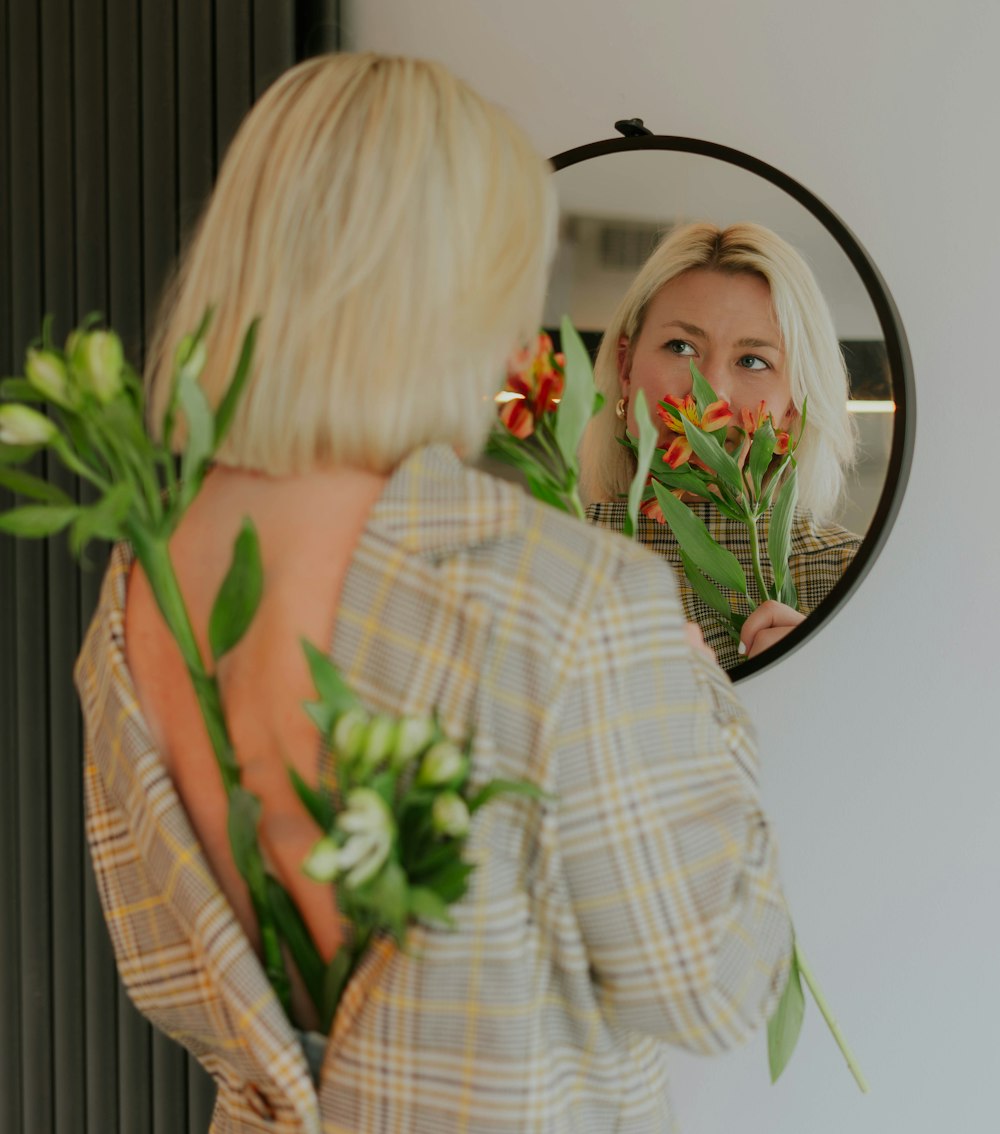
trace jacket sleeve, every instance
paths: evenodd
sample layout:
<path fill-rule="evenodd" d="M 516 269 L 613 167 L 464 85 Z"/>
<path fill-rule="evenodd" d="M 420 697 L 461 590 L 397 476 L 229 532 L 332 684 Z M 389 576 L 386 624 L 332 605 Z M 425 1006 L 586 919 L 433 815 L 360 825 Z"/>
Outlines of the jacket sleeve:
<path fill-rule="evenodd" d="M 751 726 L 724 673 L 687 646 L 671 573 L 651 557 L 630 556 L 585 621 L 557 703 L 550 748 L 559 797 L 559 842 L 570 898 L 588 953 L 598 996 L 609 1023 L 703 1053 L 729 1048 L 740 1041 L 772 1013 L 786 981 L 792 941 L 790 924 L 777 873 L 775 844 L 758 797 L 756 755 Z"/>

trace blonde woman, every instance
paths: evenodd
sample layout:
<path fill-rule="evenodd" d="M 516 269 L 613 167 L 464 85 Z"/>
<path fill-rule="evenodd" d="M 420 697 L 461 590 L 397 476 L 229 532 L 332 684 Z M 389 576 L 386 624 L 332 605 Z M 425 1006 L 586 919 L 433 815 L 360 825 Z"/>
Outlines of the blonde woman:
<path fill-rule="evenodd" d="M 828 520 L 843 491 L 845 472 L 855 460 L 855 436 L 847 410 L 847 376 L 830 314 L 810 269 L 797 251 L 770 230 L 748 222 L 723 229 L 702 221 L 670 231 L 644 265 L 610 320 L 595 363 L 595 379 L 606 403 L 589 427 L 581 449 L 582 485 L 591 523 L 620 531 L 625 519 L 623 499 L 636 467 L 631 453 L 618 442 L 627 431 L 637 436 L 633 397 L 641 389 L 651 409 L 667 395 L 679 398 L 691 392 L 691 361 L 738 416 L 743 408 L 756 416 L 762 402 L 779 427 L 798 435 L 798 504 L 791 535 L 790 573 L 798 591 L 800 611 L 770 600 L 747 617 L 738 645 L 728 637 L 717 615 L 697 597 L 684 576 L 678 544 L 670 529 L 650 516 L 640 516 L 638 539 L 673 563 L 687 616 L 698 623 L 724 668 L 732 669 L 742 656 L 755 657 L 787 635 L 828 594 L 860 547 L 860 538 Z M 689 503 L 718 541 L 734 552 L 750 575 L 750 548 L 743 525 L 723 517 L 711 503 L 692 498 Z"/>
<path fill-rule="evenodd" d="M 264 801 L 258 838 L 269 867 L 290 891 L 325 961 L 341 948 L 346 934 L 331 888 L 308 881 L 300 867 L 318 832 L 289 786 L 288 766 L 315 785 L 330 769 L 302 703 L 313 695 L 299 639 L 321 643 L 371 712 L 438 716 L 449 735 L 473 738 L 473 778 L 526 778 L 550 794 L 543 801 L 505 796 L 475 816 L 467 850 L 477 866 L 451 931 L 416 925 L 406 953 L 382 941 L 353 976 L 328 1037 L 302 996 L 287 1019 L 261 969 L 258 927 L 228 846 L 224 792 L 184 668 L 128 547 L 118 546 L 76 672 L 85 714 L 88 829 L 99 887 L 122 978 L 141 1011 L 200 1058 L 219 1086 L 214 1131 L 657 1131 L 673 1129 L 665 1083 L 669 1043 L 707 1052 L 731 1046 L 768 1017 L 784 984 L 791 934 L 755 780 L 756 759 L 743 711 L 723 674 L 689 643 L 667 565 L 642 549 L 558 514 L 459 461 L 481 453 L 507 356 L 537 329 L 556 214 L 548 167 L 507 118 L 438 66 L 411 60 L 343 55 L 306 62 L 280 78 L 243 123 L 162 315 L 148 369 L 155 429 L 160 427 L 173 349 L 210 303 L 216 306 L 202 385 L 215 402 L 250 318 L 262 317 L 253 373 L 224 450 L 171 542 L 176 571 L 206 657 L 206 621 L 244 516 L 260 533 L 265 584 L 252 629 L 217 668 L 244 786 Z"/>

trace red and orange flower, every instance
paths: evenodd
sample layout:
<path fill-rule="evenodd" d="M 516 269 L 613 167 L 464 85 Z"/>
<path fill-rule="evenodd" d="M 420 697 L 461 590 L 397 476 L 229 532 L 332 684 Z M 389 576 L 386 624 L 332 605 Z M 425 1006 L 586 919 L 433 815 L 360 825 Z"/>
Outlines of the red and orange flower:
<path fill-rule="evenodd" d="M 729 425 L 735 418 L 729 403 L 721 399 L 707 406 L 703 414 L 699 414 L 694 398 L 688 393 L 682 400 L 669 395 L 662 399 L 679 412 L 680 418 L 661 405 L 656 406 L 656 412 L 667 427 L 677 435 L 666 448 L 663 461 L 673 470 L 690 461 L 693 451 L 685 433 L 684 418 L 707 432 L 714 432 Z"/>
<path fill-rule="evenodd" d="M 541 418 L 556 407 L 563 392 L 565 359 L 563 354 L 555 352 L 550 336 L 542 331 L 533 347 L 528 347 L 512 356 L 508 364 L 508 375 L 504 392 L 507 396 L 499 410 L 500 421 L 514 437 L 523 440 L 532 434 Z"/>

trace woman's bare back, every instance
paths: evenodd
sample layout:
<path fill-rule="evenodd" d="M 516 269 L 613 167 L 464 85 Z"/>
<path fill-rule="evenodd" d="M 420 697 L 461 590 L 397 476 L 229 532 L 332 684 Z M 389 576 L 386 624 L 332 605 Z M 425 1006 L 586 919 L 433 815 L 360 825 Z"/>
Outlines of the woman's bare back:
<path fill-rule="evenodd" d="M 245 518 L 252 519 L 259 537 L 264 573 L 263 594 L 258 612 L 244 639 L 218 663 L 218 677 L 229 728 L 246 787 L 263 801 L 260 836 L 266 859 L 295 899 L 324 958 L 329 959 L 343 938 L 331 887 L 312 883 L 299 870 L 317 831 L 292 790 L 287 769 L 291 764 L 309 784 L 317 780 L 318 735 L 301 704 L 315 696 L 300 641 L 304 637 L 324 648 L 331 639 L 342 585 L 358 539 L 387 478 L 346 468 L 277 479 L 220 466 L 211 472 L 171 542 L 171 555 L 203 657 L 208 659 L 207 626 L 212 605 L 229 565 L 234 540 Z M 146 579 L 137 564 L 130 581 L 126 613 L 126 641 L 129 666 L 149 728 L 217 878 L 256 949 L 260 945 L 249 896 L 229 852 L 224 789 L 183 661 L 158 611 Z M 313 1024 L 301 995 L 295 997 L 299 1024 Z"/>

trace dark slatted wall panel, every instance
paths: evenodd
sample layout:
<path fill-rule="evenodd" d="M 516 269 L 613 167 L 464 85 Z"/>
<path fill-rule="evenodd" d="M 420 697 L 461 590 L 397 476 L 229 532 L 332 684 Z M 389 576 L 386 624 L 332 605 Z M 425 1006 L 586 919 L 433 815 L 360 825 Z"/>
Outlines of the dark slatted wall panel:
<path fill-rule="evenodd" d="M 0 0 L 0 375 L 20 372 L 24 349 L 51 311 L 57 339 L 91 310 L 103 311 L 123 337 L 131 357 L 139 362 L 160 291 L 181 243 L 198 215 L 226 145 L 254 97 L 298 58 L 340 47 L 340 0 Z M 61 544 L 18 544 L 0 535 L 0 1132 L 14 1134 L 204 1134 L 212 1108 L 212 1083 L 181 1049 L 151 1031 L 120 990 L 82 836 L 81 726 L 70 671 L 99 586 L 102 562 L 78 571 Z M 61 476 L 66 491 L 79 491 L 70 477 Z M 13 502 L 0 488 L 0 510 Z"/>

